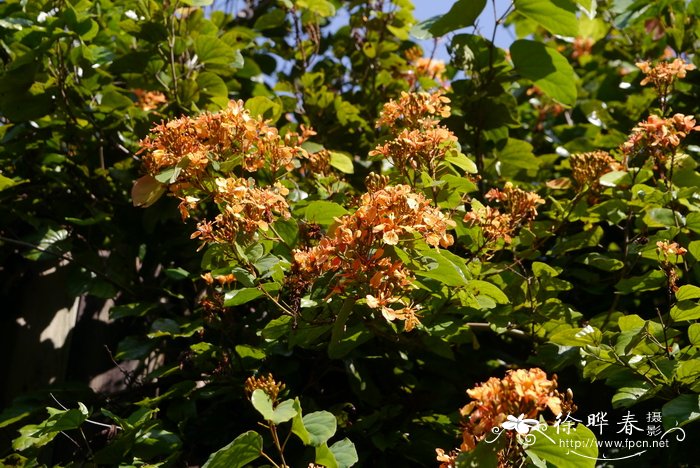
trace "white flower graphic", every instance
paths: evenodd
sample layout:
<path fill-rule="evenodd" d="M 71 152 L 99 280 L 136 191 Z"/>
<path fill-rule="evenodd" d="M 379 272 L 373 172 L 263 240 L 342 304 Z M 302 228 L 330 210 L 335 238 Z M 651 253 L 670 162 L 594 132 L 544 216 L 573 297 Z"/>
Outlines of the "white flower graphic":
<path fill-rule="evenodd" d="M 521 414 L 517 419 L 515 416 L 509 415 L 507 417 L 507 421 L 501 424 L 501 427 L 507 430 L 511 430 L 515 429 L 519 434 L 527 434 L 532 428 L 536 427 L 540 423 L 534 419 L 524 419 L 525 415 Z"/>

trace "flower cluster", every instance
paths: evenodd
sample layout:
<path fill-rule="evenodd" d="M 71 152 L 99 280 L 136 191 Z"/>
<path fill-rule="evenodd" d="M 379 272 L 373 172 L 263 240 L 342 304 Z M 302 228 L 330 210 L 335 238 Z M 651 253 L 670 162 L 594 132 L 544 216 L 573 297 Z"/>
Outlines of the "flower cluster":
<path fill-rule="evenodd" d="M 198 238 L 205 243 L 234 243 L 238 235 L 250 236 L 259 229 L 268 230 L 269 224 L 279 217 L 286 219 L 290 217 L 289 207 L 285 198 L 288 193 L 287 189 L 280 184 L 276 184 L 273 188 L 262 189 L 254 186 L 254 181 L 237 178 L 217 178 L 215 182 L 217 188 L 214 194 L 214 200 L 222 209 L 213 222 L 205 220 L 197 224 L 197 230 L 192 234 L 192 238 Z"/>
<path fill-rule="evenodd" d="M 258 389 L 263 390 L 270 398 L 274 402 L 276 401 L 280 393 L 285 387 L 284 383 L 275 381 L 271 373 L 266 376 L 262 376 L 258 377 L 252 376 L 245 381 L 244 388 L 247 395 L 250 398 L 253 392 Z"/>
<path fill-rule="evenodd" d="M 329 174 L 333 168 L 330 166 L 331 154 L 329 150 L 323 149 L 314 153 L 308 153 L 306 157 L 301 162 L 301 170 L 305 174 L 316 174 L 324 176 Z"/>
<path fill-rule="evenodd" d="M 514 187 L 512 183 L 507 182 L 502 190 L 492 188 L 485 196 L 487 200 L 498 202 L 504 207 L 504 212 L 492 207 L 480 205 L 474 205 L 471 211 L 466 213 L 464 221 L 472 226 L 479 226 L 482 230 L 485 242 L 490 243 L 502 238 L 507 243 L 512 242 L 512 237 L 518 228 L 536 218 L 537 214 L 537 206 L 545 202 L 538 194 Z"/>
<path fill-rule="evenodd" d="M 441 92 L 431 93 L 424 92 L 410 93 L 402 92 L 398 101 L 391 100 L 384 105 L 380 117 L 377 122 L 377 127 L 387 127 L 395 129 L 404 127 L 413 128 L 421 128 L 434 127 L 439 119 L 449 117 L 450 113 L 449 98 L 443 96 Z"/>
<path fill-rule="evenodd" d="M 640 83 L 643 87 L 651 82 L 661 96 L 666 95 L 677 78 L 685 78 L 687 72 L 695 69 L 694 65 L 690 64 L 679 58 L 677 58 L 670 62 L 661 62 L 653 65 L 646 61 L 636 63 L 636 65 L 642 72 L 645 76 Z"/>
<path fill-rule="evenodd" d="M 464 420 L 463 432 L 462 451 L 469 451 L 475 448 L 477 443 L 484 438 L 493 428 L 502 424 L 509 415 L 523 415 L 527 418 L 536 419 L 540 413 L 548 409 L 555 415 L 562 415 L 562 405 L 566 403 L 567 398 L 558 392 L 556 375 L 550 381 L 544 371 L 538 368 L 528 369 L 510 370 L 503 379 L 492 378 L 466 392 L 473 401 L 463 407 L 460 412 Z"/>
<path fill-rule="evenodd" d="M 678 243 L 669 241 L 659 241 L 656 243 L 657 249 L 657 256 L 658 256 L 661 269 L 667 277 L 667 282 L 670 292 L 674 293 L 680 288 L 676 285 L 679 279 L 678 273 L 676 269 L 675 264 L 687 254 L 687 249 L 679 245 Z"/>
<path fill-rule="evenodd" d="M 263 120 L 251 116 L 244 106 L 242 101 L 230 101 L 228 108 L 216 113 L 205 113 L 195 118 L 184 117 L 154 126 L 151 135 L 140 142 L 141 148 L 139 153 L 143 153 L 143 166 L 148 174 L 155 176 L 170 168 L 179 170 L 171 182 L 184 181 L 197 186 L 209 165 L 214 161 L 219 162 L 241 160 L 242 167 L 250 173 L 267 166 L 273 173 L 282 168 L 292 170 L 294 157 L 304 157 L 305 152 L 300 146 L 313 132 L 303 127 L 301 135 L 293 133 L 281 137 L 276 128 L 268 126 Z"/>
<path fill-rule="evenodd" d="M 409 85 L 413 87 L 420 78 L 427 78 L 436 81 L 444 88 L 447 82 L 445 75 L 446 69 L 445 62 L 439 59 L 423 57 L 423 51 L 418 47 L 412 47 L 405 52 L 405 56 L 409 62 L 410 70 L 404 74 L 409 81 Z"/>
<path fill-rule="evenodd" d="M 447 128 L 439 125 L 435 117 L 449 117 L 450 108 L 446 105 L 450 100 L 439 93 L 430 94 L 423 92 L 418 93 L 403 93 L 399 101 L 391 101 L 385 105 L 380 117 L 377 122 L 377 126 L 387 126 L 392 130 L 393 138 L 382 145 L 377 146 L 369 155 L 382 157 L 390 160 L 393 164 L 404 176 L 408 175 L 410 170 L 417 171 L 428 171 L 431 177 L 435 177 L 439 165 L 449 153 L 458 151 L 457 137 Z"/>
<path fill-rule="evenodd" d="M 657 252 L 661 258 L 662 256 L 664 261 L 668 261 L 670 256 L 681 257 L 687 253 L 687 249 L 686 249 L 675 242 L 661 241 L 656 242 Z"/>
<path fill-rule="evenodd" d="M 627 164 L 635 157 L 640 155 L 645 158 L 651 155 L 657 168 L 661 167 L 667 160 L 670 154 L 673 154 L 682 141 L 690 132 L 700 130 L 700 126 L 696 126 L 696 122 L 693 117 L 678 113 L 669 118 L 663 118 L 656 115 L 650 115 L 647 120 L 638 124 L 627 141 L 621 145 L 621 149 Z"/>
<path fill-rule="evenodd" d="M 592 49 L 594 42 L 591 37 L 576 37 L 572 45 L 572 52 L 571 57 L 574 59 L 581 59 L 581 58 L 591 54 Z"/>
<path fill-rule="evenodd" d="M 412 191 L 408 185 L 381 186 L 382 177 L 369 177 L 369 191 L 361 196 L 359 207 L 353 214 L 344 216 L 337 220 L 337 225 L 330 235 L 323 237 L 315 247 L 294 251 L 294 269 L 304 276 L 311 277 L 330 272 L 335 275 L 332 293 L 341 293 L 350 288 L 358 287 L 366 289 L 365 298 L 369 307 L 380 310 L 388 321 L 399 319 L 404 321 L 406 330 L 410 330 L 419 322 L 416 314 L 417 308 L 403 297 L 405 291 L 411 287 L 413 276 L 403 263 L 384 256 L 386 246 L 396 245 L 400 242 L 413 240 L 415 235 L 422 237 L 429 245 L 447 247 L 453 243 L 453 237 L 445 231 L 454 226 L 454 222 L 436 208 L 432 207 L 423 195 Z"/>
<path fill-rule="evenodd" d="M 583 190 L 586 186 L 593 192 L 598 192 L 601 188 L 599 180 L 601 176 L 609 172 L 623 169 L 622 165 L 612 158 L 608 152 L 602 151 L 594 151 L 585 153 L 573 154 L 570 158 L 570 164 L 573 178 L 576 183 L 578 189 Z"/>
<path fill-rule="evenodd" d="M 415 130 L 404 129 L 393 139 L 371 151 L 370 156 L 378 155 L 391 160 L 395 167 L 403 173 L 409 168 L 414 170 L 427 169 L 430 173 L 434 174 L 440 161 L 444 160 L 446 154 L 457 142 L 457 137 L 446 128 L 438 126 L 424 130 Z"/>
<path fill-rule="evenodd" d="M 143 110 L 147 111 L 153 110 L 168 102 L 166 96 L 162 93 L 158 91 L 148 91 L 141 89 L 133 89 L 132 91 L 137 98 L 136 105 Z"/>

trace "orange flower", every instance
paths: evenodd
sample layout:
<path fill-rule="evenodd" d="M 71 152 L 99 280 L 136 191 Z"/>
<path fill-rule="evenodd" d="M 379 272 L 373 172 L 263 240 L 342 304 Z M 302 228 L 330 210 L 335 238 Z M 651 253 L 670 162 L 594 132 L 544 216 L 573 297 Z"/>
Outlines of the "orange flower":
<path fill-rule="evenodd" d="M 475 448 L 477 443 L 485 438 L 490 431 L 504 422 L 509 415 L 523 415 L 527 418 L 536 419 L 540 413 L 548 409 L 555 415 L 561 414 L 565 398 L 557 390 L 557 383 L 556 376 L 549 380 L 545 372 L 537 367 L 529 370 L 522 369 L 508 371 L 503 379 L 492 378 L 466 392 L 473 401 L 462 408 L 460 412 L 464 419 L 462 451 L 469 451 Z"/>
<path fill-rule="evenodd" d="M 204 220 L 197 225 L 197 231 L 192 234 L 192 238 L 198 238 L 205 243 L 224 243 L 233 244 L 239 235 L 251 236 L 259 229 L 265 231 L 269 229 L 269 224 L 279 217 L 286 219 L 290 217 L 289 207 L 285 198 L 288 193 L 286 188 L 278 184 L 270 188 L 257 188 L 252 181 L 235 178 L 217 178 L 215 181 L 217 189 L 214 195 L 214 201 L 221 207 L 221 213 L 211 222 Z"/>
<path fill-rule="evenodd" d="M 428 170 L 431 174 L 435 173 L 438 164 L 447 156 L 448 152 L 456 150 L 457 146 L 457 138 L 451 131 L 444 127 L 436 126 L 437 127 L 419 130 L 404 129 L 393 139 L 384 144 L 379 146 L 369 153 L 370 156 L 379 155 L 391 160 L 393 164 L 402 174 L 406 174 L 409 170 Z"/>
<path fill-rule="evenodd" d="M 512 237 L 521 226 L 535 219 L 538 214 L 537 207 L 545 201 L 535 193 L 516 188 L 512 183 L 507 182 L 502 190 L 492 189 L 484 195 L 487 200 L 494 201 L 504 205 L 506 213 L 502 213 L 497 209 L 486 206 L 476 205 L 465 215 L 464 220 L 468 224 L 481 227 L 486 243 L 494 242 L 501 238 L 507 243 L 512 242 Z"/>
<path fill-rule="evenodd" d="M 230 101 L 228 108 L 216 113 L 205 113 L 195 118 L 183 117 L 155 126 L 152 130 L 152 134 L 140 142 L 144 168 L 148 174 L 155 176 L 172 169 L 173 173 L 170 183 L 185 181 L 200 189 L 205 189 L 202 182 L 207 168 L 214 162 L 228 162 L 240 158 L 243 168 L 249 172 L 254 172 L 266 166 L 273 174 L 280 169 L 290 170 L 294 168 L 293 159 L 307 156 L 307 152 L 299 146 L 315 132 L 301 126 L 301 134 L 295 133 L 286 134 L 284 139 L 279 135 L 277 129 L 269 126 L 261 118 L 253 118 L 245 108 L 242 101 Z"/>
<path fill-rule="evenodd" d="M 332 284 L 332 294 L 343 292 L 350 288 L 361 291 L 369 307 L 380 311 L 387 321 L 404 320 L 405 329 L 409 331 L 419 323 L 417 315 L 418 308 L 404 297 L 406 291 L 412 287 L 413 275 L 402 262 L 384 256 L 385 246 L 412 241 L 416 235 L 422 237 L 429 245 L 447 247 L 453 243 L 453 237 L 446 231 L 456 224 L 436 208 L 432 207 L 424 195 L 414 192 L 406 185 L 384 186 L 382 177 L 374 175 L 367 178 L 370 191 L 360 197 L 360 205 L 356 211 L 337 220 L 337 225 L 331 234 L 322 238 L 315 247 L 294 251 L 294 270 L 307 277 L 313 277 L 330 272 L 335 274 Z"/>
<path fill-rule="evenodd" d="M 627 141 L 620 148 L 625 157 L 626 163 L 639 154 L 652 157 L 657 167 L 663 165 L 683 140 L 690 132 L 700 130 L 700 126 L 695 126 L 696 122 L 693 117 L 677 113 L 668 119 L 655 115 L 650 115 L 647 120 L 638 124 L 635 128 Z"/>
<path fill-rule="evenodd" d="M 687 63 L 681 58 L 677 58 L 670 62 L 661 62 L 653 65 L 646 61 L 636 63 L 636 65 L 642 72 L 646 76 L 642 80 L 640 84 L 644 86 L 649 83 L 653 84 L 660 94 L 664 95 L 668 92 L 668 88 L 672 85 L 677 78 L 685 78 L 687 71 L 694 70 L 695 66 L 693 64 Z"/>
<path fill-rule="evenodd" d="M 403 127 L 418 128 L 431 127 L 435 125 L 436 117 L 441 118 L 449 117 L 451 108 L 447 105 L 450 101 L 448 97 L 442 96 L 442 92 L 437 92 L 430 94 L 425 92 L 411 93 L 402 92 L 399 101 L 392 100 L 384 105 L 380 117 L 377 122 L 377 127 L 383 126 L 393 128 Z"/>
<path fill-rule="evenodd" d="M 161 105 L 167 103 L 167 99 L 165 95 L 158 91 L 148 91 L 141 89 L 133 89 L 132 91 L 135 95 L 137 99 L 137 106 L 145 111 L 149 111 L 157 108 Z"/>

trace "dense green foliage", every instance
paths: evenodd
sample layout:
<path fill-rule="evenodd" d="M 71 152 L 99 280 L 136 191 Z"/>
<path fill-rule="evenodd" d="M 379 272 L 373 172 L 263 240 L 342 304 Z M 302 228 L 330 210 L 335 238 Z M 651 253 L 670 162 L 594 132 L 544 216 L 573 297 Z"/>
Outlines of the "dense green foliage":
<path fill-rule="evenodd" d="M 492 44 L 496 33 L 478 28 L 480 18 L 497 13 L 487 1 L 456 1 L 447 15 L 417 24 L 410 0 L 291 0 L 242 2 L 236 16 L 205 1 L 9 0 L 0 4 L 0 268 L 4 324 L 13 324 L 25 315 L 14 292 L 53 267 L 66 274 L 65 295 L 86 298 L 95 310 L 107 305 L 116 346 L 108 353 L 124 375 L 119 390 L 92 392 L 86 382 L 39 385 L 15 399 L 0 415 L 0 460 L 16 466 L 378 466 L 438 466 L 435 448 L 462 447 L 457 466 L 595 466 L 594 459 L 572 456 L 553 439 L 528 442 L 511 434 L 489 445 L 469 419 L 478 384 L 513 369 L 542 368 L 550 377 L 545 402 L 522 412 L 546 425 L 555 424 L 555 408 L 568 408 L 579 419 L 598 411 L 617 412 L 660 412 L 664 431 L 682 425 L 687 441 L 643 454 L 644 463 L 674 466 L 693 463 L 700 406 L 700 210 L 697 132 L 699 66 L 700 1 L 515 0 L 496 22 L 496 29 L 509 25 L 518 36 L 507 52 Z M 444 67 L 414 41 L 444 37 L 452 60 Z M 600 435 L 579 425 L 569 436 L 587 442 Z"/>

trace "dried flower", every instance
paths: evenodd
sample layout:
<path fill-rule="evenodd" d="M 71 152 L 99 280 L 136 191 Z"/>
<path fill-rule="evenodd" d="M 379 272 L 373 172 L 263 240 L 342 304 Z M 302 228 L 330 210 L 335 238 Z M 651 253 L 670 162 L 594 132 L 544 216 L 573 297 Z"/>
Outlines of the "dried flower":
<path fill-rule="evenodd" d="M 623 169 L 623 166 L 612 158 L 609 153 L 602 151 L 596 151 L 592 152 L 582 153 L 570 155 L 570 163 L 572 172 L 572 176 L 580 192 L 586 186 L 593 192 L 598 192 L 601 188 L 599 180 L 601 176 L 609 172 Z"/>

